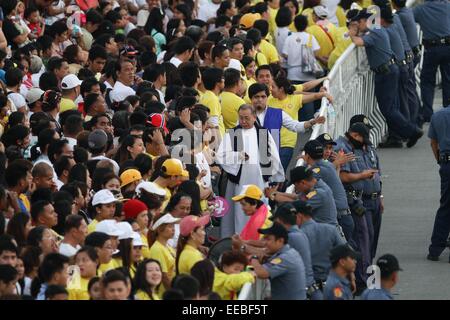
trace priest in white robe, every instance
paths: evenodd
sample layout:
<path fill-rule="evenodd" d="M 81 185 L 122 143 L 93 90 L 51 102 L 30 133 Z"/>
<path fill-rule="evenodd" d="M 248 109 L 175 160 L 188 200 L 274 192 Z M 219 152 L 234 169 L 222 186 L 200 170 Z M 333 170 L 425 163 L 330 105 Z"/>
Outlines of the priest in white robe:
<path fill-rule="evenodd" d="M 277 146 L 268 130 L 259 126 L 256 121 L 257 118 L 255 109 L 250 105 L 242 105 L 239 109 L 239 125 L 235 128 L 228 131 L 223 138 L 216 154 L 216 161 L 228 175 L 228 182 L 226 190 L 226 198 L 230 204 L 230 209 L 227 215 L 222 218 L 221 225 L 221 238 L 229 237 L 235 234 L 240 234 L 249 218 L 243 212 L 239 202 L 233 202 L 231 198 L 240 193 L 244 185 L 252 184 L 257 185 L 262 191 L 271 183 L 282 183 L 285 179 L 284 171 L 280 160 Z"/>

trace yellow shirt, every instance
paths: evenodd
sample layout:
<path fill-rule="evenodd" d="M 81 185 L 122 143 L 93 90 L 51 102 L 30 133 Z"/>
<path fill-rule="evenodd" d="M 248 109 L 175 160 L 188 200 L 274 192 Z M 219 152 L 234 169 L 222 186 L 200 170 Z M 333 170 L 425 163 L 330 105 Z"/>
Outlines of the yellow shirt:
<path fill-rule="evenodd" d="M 21 193 L 22 194 L 19 194 L 18 198 L 20 199 L 27 210 L 29 213 L 31 208 L 30 202 L 28 198 L 25 194 Z"/>
<path fill-rule="evenodd" d="M 302 101 L 303 95 L 299 95 L 293 94 L 295 95 L 288 95 L 285 99 L 281 100 L 277 99 L 272 96 L 269 97 L 268 102 L 268 106 L 281 109 L 290 115 L 294 120 L 298 120 L 298 112 L 302 107 Z M 280 132 L 280 137 L 281 147 L 287 147 L 294 148 L 296 144 L 297 137 L 297 133 L 290 131 L 283 126 Z"/>
<path fill-rule="evenodd" d="M 337 41 L 335 49 L 332 51 L 329 57 L 328 64 L 328 69 L 331 69 L 336 62 L 336 61 L 343 53 L 352 42 L 352 41 L 348 33 L 348 28 L 346 27 L 341 27 L 337 29 Z"/>
<path fill-rule="evenodd" d="M 197 249 L 188 244 L 184 247 L 184 248 L 180 255 L 180 257 L 178 263 L 178 268 L 179 274 L 190 274 L 190 272 L 193 266 L 198 262 L 204 259 L 204 258 L 201 252 Z"/>
<path fill-rule="evenodd" d="M 163 212 L 165 209 L 167 205 L 170 200 L 171 196 L 171 192 L 168 188 L 164 187 L 162 187 L 155 182 L 155 185 L 162 190 L 164 190 L 166 193 L 165 199 L 163 203 L 161 208 L 161 212 Z"/>
<path fill-rule="evenodd" d="M 307 28 L 306 31 L 315 37 L 321 48 L 318 50 L 318 55 L 328 57 L 333 50 L 336 42 L 336 37 L 337 29 L 332 23 L 328 23 L 324 28 L 327 30 L 328 34 L 318 25 L 313 25 Z"/>
<path fill-rule="evenodd" d="M 343 9 L 340 5 L 338 5 L 336 11 L 336 16 L 338 20 L 338 23 L 339 27 L 346 27 L 346 17 L 345 13 Z"/>
<path fill-rule="evenodd" d="M 220 102 L 219 97 L 215 95 L 212 91 L 208 90 L 206 90 L 206 91 L 202 96 L 200 99 L 199 103 L 204 105 L 208 107 L 210 110 L 210 116 L 213 117 L 217 117 L 218 119 L 218 124 L 221 136 L 225 133 L 225 129 L 221 112 L 221 106 Z"/>
<path fill-rule="evenodd" d="M 61 98 L 60 107 L 60 113 L 65 112 L 63 111 L 73 110 L 77 110 L 77 106 L 75 105 L 74 101 L 66 98 Z"/>
<path fill-rule="evenodd" d="M 101 263 L 98 269 L 102 274 L 106 273 L 107 271 L 115 269 L 119 267 L 114 259 L 110 259 L 112 260 L 108 263 L 102 264 Z"/>
<path fill-rule="evenodd" d="M 262 227 L 260 228 L 263 229 L 267 229 L 271 227 L 273 223 L 273 221 L 269 219 L 272 217 L 272 214 L 270 210 L 269 210 L 267 214 L 266 218 Z M 261 239 L 265 236 L 262 234 L 260 234 L 260 239 Z"/>
<path fill-rule="evenodd" d="M 269 6 L 269 13 L 270 17 L 268 23 L 269 21 L 269 32 L 271 36 L 271 43 L 274 44 L 274 39 L 275 31 L 277 27 L 275 20 L 277 14 L 279 9 L 274 9 Z"/>
<path fill-rule="evenodd" d="M 94 218 L 88 226 L 88 234 L 89 234 L 95 231 L 96 227 L 96 225 L 97 225 L 99 221 L 98 221 L 95 219 Z"/>
<path fill-rule="evenodd" d="M 146 235 L 141 233 L 141 235 L 140 233 L 141 239 L 144 244 L 142 248 L 142 257 L 145 259 L 150 258 L 150 249 L 148 245 L 148 240 Z"/>
<path fill-rule="evenodd" d="M 312 18 L 313 10 L 312 8 L 307 8 L 303 10 L 301 14 L 307 17 L 308 25 L 309 26 L 313 26 L 315 24 Z"/>
<path fill-rule="evenodd" d="M 173 278 L 175 274 L 175 255 L 176 257 L 175 251 L 172 247 L 168 246 L 169 245 L 165 246 L 158 241 L 155 241 L 149 250 L 149 258 L 154 259 L 159 261 L 161 265 L 161 271 L 168 274 L 169 280 Z"/>
<path fill-rule="evenodd" d="M 242 272 L 238 274 L 227 274 L 223 272 L 216 268 L 215 273 L 213 285 L 213 291 L 220 295 L 222 300 L 237 300 L 238 293 L 242 288 L 245 283 L 249 282 L 254 283 L 254 277 L 251 273 L 247 272 Z"/>
<path fill-rule="evenodd" d="M 90 300 L 90 296 L 88 290 L 88 284 L 90 280 L 85 278 L 80 277 L 76 280 L 72 279 L 67 288 L 68 292 L 68 300 Z M 79 284 L 78 282 L 77 284 L 78 280 L 79 278 Z"/>
<path fill-rule="evenodd" d="M 220 94 L 221 109 L 222 111 L 223 122 L 225 130 L 236 127 L 238 120 L 238 110 L 241 105 L 246 103 L 245 101 L 234 93 L 225 91 Z"/>
<path fill-rule="evenodd" d="M 266 57 L 268 63 L 275 63 L 279 61 L 279 58 L 278 53 L 276 47 L 265 39 L 263 39 L 260 44 L 260 50 L 262 54 Z"/>
<path fill-rule="evenodd" d="M 113 258 L 113 262 L 117 269 L 118 268 L 123 267 L 123 262 L 121 257 L 115 257 L 117 258 Z M 136 271 L 136 267 L 133 265 L 131 265 L 128 271 L 129 271 L 130 276 L 133 281 Z"/>
<path fill-rule="evenodd" d="M 160 300 L 159 296 L 156 293 L 152 293 L 152 298 L 145 292 L 139 289 L 135 295 L 136 300 Z"/>

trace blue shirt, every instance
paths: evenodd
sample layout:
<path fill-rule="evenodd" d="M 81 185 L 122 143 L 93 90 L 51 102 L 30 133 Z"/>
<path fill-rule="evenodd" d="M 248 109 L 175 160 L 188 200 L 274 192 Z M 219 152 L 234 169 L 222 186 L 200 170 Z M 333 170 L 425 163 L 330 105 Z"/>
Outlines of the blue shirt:
<path fill-rule="evenodd" d="M 365 148 L 367 149 L 362 150 L 362 156 L 367 168 L 370 169 L 375 169 L 379 171 L 373 175 L 373 179 L 367 179 L 363 180 L 364 185 L 363 192 L 365 194 L 370 194 L 378 192 L 381 192 L 381 170 L 379 162 L 379 158 L 375 149 L 373 145 L 370 145 Z"/>
<path fill-rule="evenodd" d="M 282 249 L 271 257 L 267 263 L 263 264 L 263 267 L 268 271 L 270 278 L 272 300 L 306 300 L 306 291 L 305 268 L 301 257 L 297 251 L 286 244 Z"/>
<path fill-rule="evenodd" d="M 397 29 L 403 46 L 406 52 L 412 51 L 411 50 L 411 46 L 410 46 L 407 38 L 406 33 L 402 24 L 400 18 L 397 14 L 394 14 L 393 17 L 393 23 L 394 25 Z"/>
<path fill-rule="evenodd" d="M 353 295 L 351 289 L 351 285 L 349 280 L 345 278 L 340 277 L 333 271 L 331 271 L 328 276 L 327 281 L 326 279 L 326 284 L 323 290 L 324 300 L 353 300 Z"/>
<path fill-rule="evenodd" d="M 336 227 L 328 224 L 318 223 L 312 219 L 300 225 L 300 230 L 304 232 L 308 238 L 310 244 L 311 254 L 311 261 L 315 280 L 325 281 L 331 267 L 331 263 L 329 258 L 330 250 L 336 246 L 345 243 L 344 239 L 339 234 Z"/>
<path fill-rule="evenodd" d="M 296 225 L 291 227 L 288 231 L 289 236 L 288 241 L 289 246 L 297 251 L 300 255 L 303 261 L 305 267 L 306 279 L 306 283 L 309 288 L 314 282 L 314 275 L 312 267 L 311 259 L 311 255 L 310 244 L 308 238 L 304 232 L 302 231 Z"/>
<path fill-rule="evenodd" d="M 370 289 L 366 288 L 363 292 L 361 296 L 361 300 L 394 300 L 394 299 L 390 292 L 382 288 L 378 289 Z"/>
<path fill-rule="evenodd" d="M 349 209 L 346 193 L 343 185 L 341 181 L 334 165 L 330 162 L 326 160 L 319 160 L 311 166 L 312 171 L 316 177 L 320 177 L 329 187 L 332 191 L 337 210 L 341 211 Z"/>
<path fill-rule="evenodd" d="M 420 44 L 419 41 L 417 29 L 416 24 L 412 10 L 409 8 L 405 7 L 398 10 L 397 13 L 399 17 L 404 30 L 407 37 L 408 42 L 411 48 L 415 48 L 416 47 Z"/>
<path fill-rule="evenodd" d="M 405 59 L 405 49 L 403 46 L 398 30 L 397 26 L 394 24 L 389 25 L 391 26 L 385 27 L 385 28 L 388 34 L 391 47 L 394 53 L 395 57 L 397 61 L 401 61 Z"/>
<path fill-rule="evenodd" d="M 446 36 L 450 36 L 450 2 L 446 0 L 437 0 L 431 1 L 427 0 L 422 4 L 414 7 L 413 11 L 415 20 L 420 26 L 423 32 L 423 39 L 429 40 L 438 39 Z"/>
<path fill-rule="evenodd" d="M 370 67 L 373 69 L 387 63 L 392 58 L 394 54 L 392 51 L 389 41 L 389 37 L 385 28 L 373 28 L 366 33 L 362 38 L 364 42 L 364 44 Z"/>
<path fill-rule="evenodd" d="M 303 199 L 312 207 L 312 216 L 315 221 L 322 223 L 326 223 L 334 225 L 338 225 L 337 218 L 337 212 L 336 205 L 334 201 L 333 194 L 331 190 L 327 184 L 321 180 L 317 180 L 317 182 L 313 189 L 308 193 L 304 195 Z"/>
<path fill-rule="evenodd" d="M 450 153 L 450 126 L 448 125 L 450 122 L 450 108 L 446 107 L 448 108 L 443 108 L 433 114 L 431 118 L 428 134 L 429 138 L 437 141 L 439 146 L 440 153 Z"/>
<path fill-rule="evenodd" d="M 366 166 L 363 159 L 359 153 L 358 155 L 359 149 L 354 149 L 352 145 L 346 137 L 340 136 L 336 141 L 337 145 L 334 148 L 337 152 L 342 149 L 346 153 L 354 152 L 355 156 L 355 160 L 347 163 L 341 166 L 341 172 L 343 171 L 351 173 L 359 173 L 365 170 Z M 348 189 L 347 188 L 351 186 L 354 190 L 358 191 L 362 191 L 364 187 L 364 183 L 362 179 L 348 184 L 344 184 L 344 188 Z"/>

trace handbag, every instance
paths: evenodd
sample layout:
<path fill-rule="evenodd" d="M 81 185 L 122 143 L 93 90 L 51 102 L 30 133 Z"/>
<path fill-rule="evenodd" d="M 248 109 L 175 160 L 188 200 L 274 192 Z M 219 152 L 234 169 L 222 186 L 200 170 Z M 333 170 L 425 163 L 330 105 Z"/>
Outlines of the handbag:
<path fill-rule="evenodd" d="M 301 47 L 301 53 L 302 61 L 301 68 L 303 73 L 308 73 L 313 75 L 314 77 L 318 78 L 324 75 L 324 69 L 316 59 L 314 53 L 312 49 L 312 35 L 309 34 L 308 44 L 302 44 Z"/>

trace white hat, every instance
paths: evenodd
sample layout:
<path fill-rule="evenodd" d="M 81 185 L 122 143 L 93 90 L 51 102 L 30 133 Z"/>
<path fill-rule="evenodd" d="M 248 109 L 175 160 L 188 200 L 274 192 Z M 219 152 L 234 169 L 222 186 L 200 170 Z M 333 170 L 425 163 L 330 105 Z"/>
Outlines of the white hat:
<path fill-rule="evenodd" d="M 313 10 L 316 15 L 321 18 L 327 18 L 328 16 L 328 12 L 325 6 L 321 5 L 316 5 L 318 6 L 313 7 Z"/>
<path fill-rule="evenodd" d="M 135 191 L 138 196 L 140 196 L 141 192 L 141 190 L 144 190 L 150 193 L 155 194 L 159 196 L 164 197 L 166 196 L 166 191 L 157 186 L 155 183 L 151 182 L 144 181 L 140 183 L 139 183 L 136 188 Z"/>
<path fill-rule="evenodd" d="M 136 247 L 137 246 L 144 246 L 144 244 L 141 237 L 139 233 L 135 232 L 133 232 L 132 235 L 132 246 Z"/>
<path fill-rule="evenodd" d="M 133 231 L 131 225 L 127 222 L 120 222 L 116 224 L 118 228 L 122 233 L 119 237 L 118 239 L 120 240 L 129 239 L 133 238 Z"/>
<path fill-rule="evenodd" d="M 169 224 L 181 222 L 179 221 L 182 219 L 173 217 L 170 213 L 166 213 L 168 214 L 165 214 L 158 219 L 152 227 L 152 229 L 153 231 L 157 229 L 160 226 L 164 224 Z"/>
<path fill-rule="evenodd" d="M 106 219 L 108 220 L 103 220 L 99 222 L 96 226 L 95 231 L 100 232 L 102 232 L 110 236 L 117 236 L 117 237 L 121 236 L 123 232 L 118 228 L 116 220 L 112 219 Z"/>
<path fill-rule="evenodd" d="M 95 194 L 92 201 L 92 205 L 95 206 L 99 204 L 108 204 L 112 203 L 117 202 L 117 201 L 112 192 L 107 189 L 103 189 L 95 193 Z"/>
<path fill-rule="evenodd" d="M 144 27 L 148 19 L 149 13 L 149 11 L 145 10 L 139 10 L 137 16 L 137 26 L 140 27 Z"/>
<path fill-rule="evenodd" d="M 44 91 L 39 88 L 36 88 L 34 87 L 29 89 L 26 96 L 26 100 L 28 104 L 32 104 L 41 99 L 41 98 L 44 93 Z"/>
<path fill-rule="evenodd" d="M 61 86 L 62 89 L 72 89 L 76 87 L 81 85 L 82 81 L 78 79 L 78 77 L 77 76 L 73 74 L 69 74 L 62 79 Z"/>
<path fill-rule="evenodd" d="M 230 59 L 230 61 L 228 67 L 225 69 L 234 69 L 240 72 L 241 72 L 241 64 L 239 60 L 235 59 Z"/>

